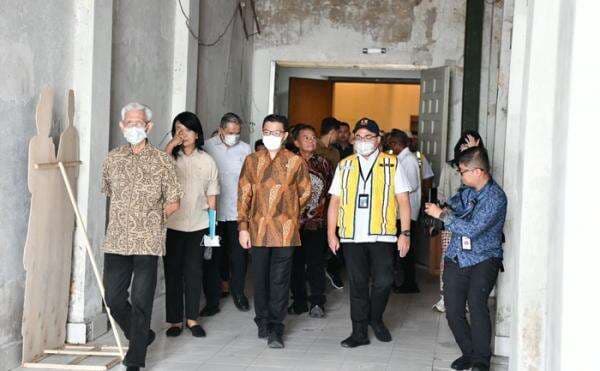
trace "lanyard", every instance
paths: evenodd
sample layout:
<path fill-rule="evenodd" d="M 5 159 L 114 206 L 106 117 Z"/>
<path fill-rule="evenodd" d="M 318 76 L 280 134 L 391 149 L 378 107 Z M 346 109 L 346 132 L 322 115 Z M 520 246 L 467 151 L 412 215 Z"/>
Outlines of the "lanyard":
<path fill-rule="evenodd" d="M 364 193 L 366 189 L 366 184 L 367 182 L 370 178 L 373 172 L 373 169 L 377 161 L 376 158 L 368 173 L 366 177 L 367 178 L 363 177 L 363 175 L 361 163 L 359 158 L 359 169 L 360 177 L 363 182 L 363 186 L 362 189 Z"/>

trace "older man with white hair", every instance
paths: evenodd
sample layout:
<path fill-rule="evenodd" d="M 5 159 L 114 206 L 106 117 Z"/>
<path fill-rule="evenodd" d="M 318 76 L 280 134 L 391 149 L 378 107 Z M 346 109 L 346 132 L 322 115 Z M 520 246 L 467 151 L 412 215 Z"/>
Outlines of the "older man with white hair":
<path fill-rule="evenodd" d="M 153 302 L 157 279 L 157 267 L 158 257 L 165 255 L 166 218 L 179 208 L 179 201 L 183 194 L 181 186 L 178 181 L 174 165 L 169 156 L 149 143 L 147 135 L 152 128 L 152 111 L 146 106 L 139 103 L 129 103 L 121 110 L 121 120 L 119 125 L 128 144 L 112 150 L 104 161 L 102 179 L 102 191 L 110 198 L 109 221 L 103 246 L 104 256 L 104 281 L 106 301 L 115 319 L 129 341 L 129 348 L 123 363 L 129 371 L 145 367 L 146 348 L 154 340 L 155 334 L 150 328 Z M 131 286 L 130 294 L 127 290 Z"/>

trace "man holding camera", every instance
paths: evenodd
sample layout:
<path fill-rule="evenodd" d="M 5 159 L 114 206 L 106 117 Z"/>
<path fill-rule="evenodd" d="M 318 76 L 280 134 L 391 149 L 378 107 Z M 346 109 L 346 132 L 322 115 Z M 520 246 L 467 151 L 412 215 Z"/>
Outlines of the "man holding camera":
<path fill-rule="evenodd" d="M 503 229 L 506 215 L 507 201 L 505 193 L 491 177 L 489 159 L 485 148 L 473 147 L 462 152 L 458 159 L 458 169 L 464 185 L 459 192 L 448 200 L 448 206 L 443 209 L 434 204 L 427 203 L 425 210 L 427 214 L 442 221 L 446 229 L 452 232 L 451 240 L 444 257 L 445 266 L 443 276 L 445 305 L 448 323 L 463 355 L 451 364 L 452 368 L 458 370 L 472 369 L 480 371 L 489 370 L 491 354 L 491 322 L 488 307 L 488 298 L 495 284 L 499 270 L 503 270 L 502 257 Z M 468 302 L 470 313 L 470 323 L 466 320 L 465 306 Z"/>

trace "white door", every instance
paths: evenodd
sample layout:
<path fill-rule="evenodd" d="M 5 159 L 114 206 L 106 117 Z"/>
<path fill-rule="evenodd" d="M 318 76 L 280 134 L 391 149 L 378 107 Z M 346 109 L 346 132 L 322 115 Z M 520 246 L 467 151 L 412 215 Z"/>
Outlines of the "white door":
<path fill-rule="evenodd" d="M 448 126 L 449 98 L 450 76 L 449 67 L 439 67 L 421 71 L 421 81 L 419 119 L 419 133 L 418 138 L 420 151 L 427 157 L 431 164 L 435 175 L 434 182 L 434 186 L 438 186 L 440 173 L 443 164 L 446 160 L 446 153 Z"/>

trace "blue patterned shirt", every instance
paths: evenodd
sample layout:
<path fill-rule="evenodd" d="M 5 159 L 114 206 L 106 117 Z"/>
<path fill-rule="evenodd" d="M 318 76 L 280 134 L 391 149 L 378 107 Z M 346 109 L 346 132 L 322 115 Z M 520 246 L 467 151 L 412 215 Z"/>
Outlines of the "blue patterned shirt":
<path fill-rule="evenodd" d="M 506 216 L 507 200 L 505 193 L 494 180 L 490 179 L 488 183 L 479 191 L 466 187 L 461 187 L 457 193 L 449 199 L 448 204 L 450 210 L 446 212 L 442 219 L 447 229 L 453 234 L 445 255 L 448 259 L 457 260 L 461 268 L 475 265 L 490 258 L 498 258 L 502 259 L 503 253 L 502 247 L 503 231 Z M 464 250 L 462 246 L 463 237 L 469 238 L 471 242 L 471 250 Z"/>

